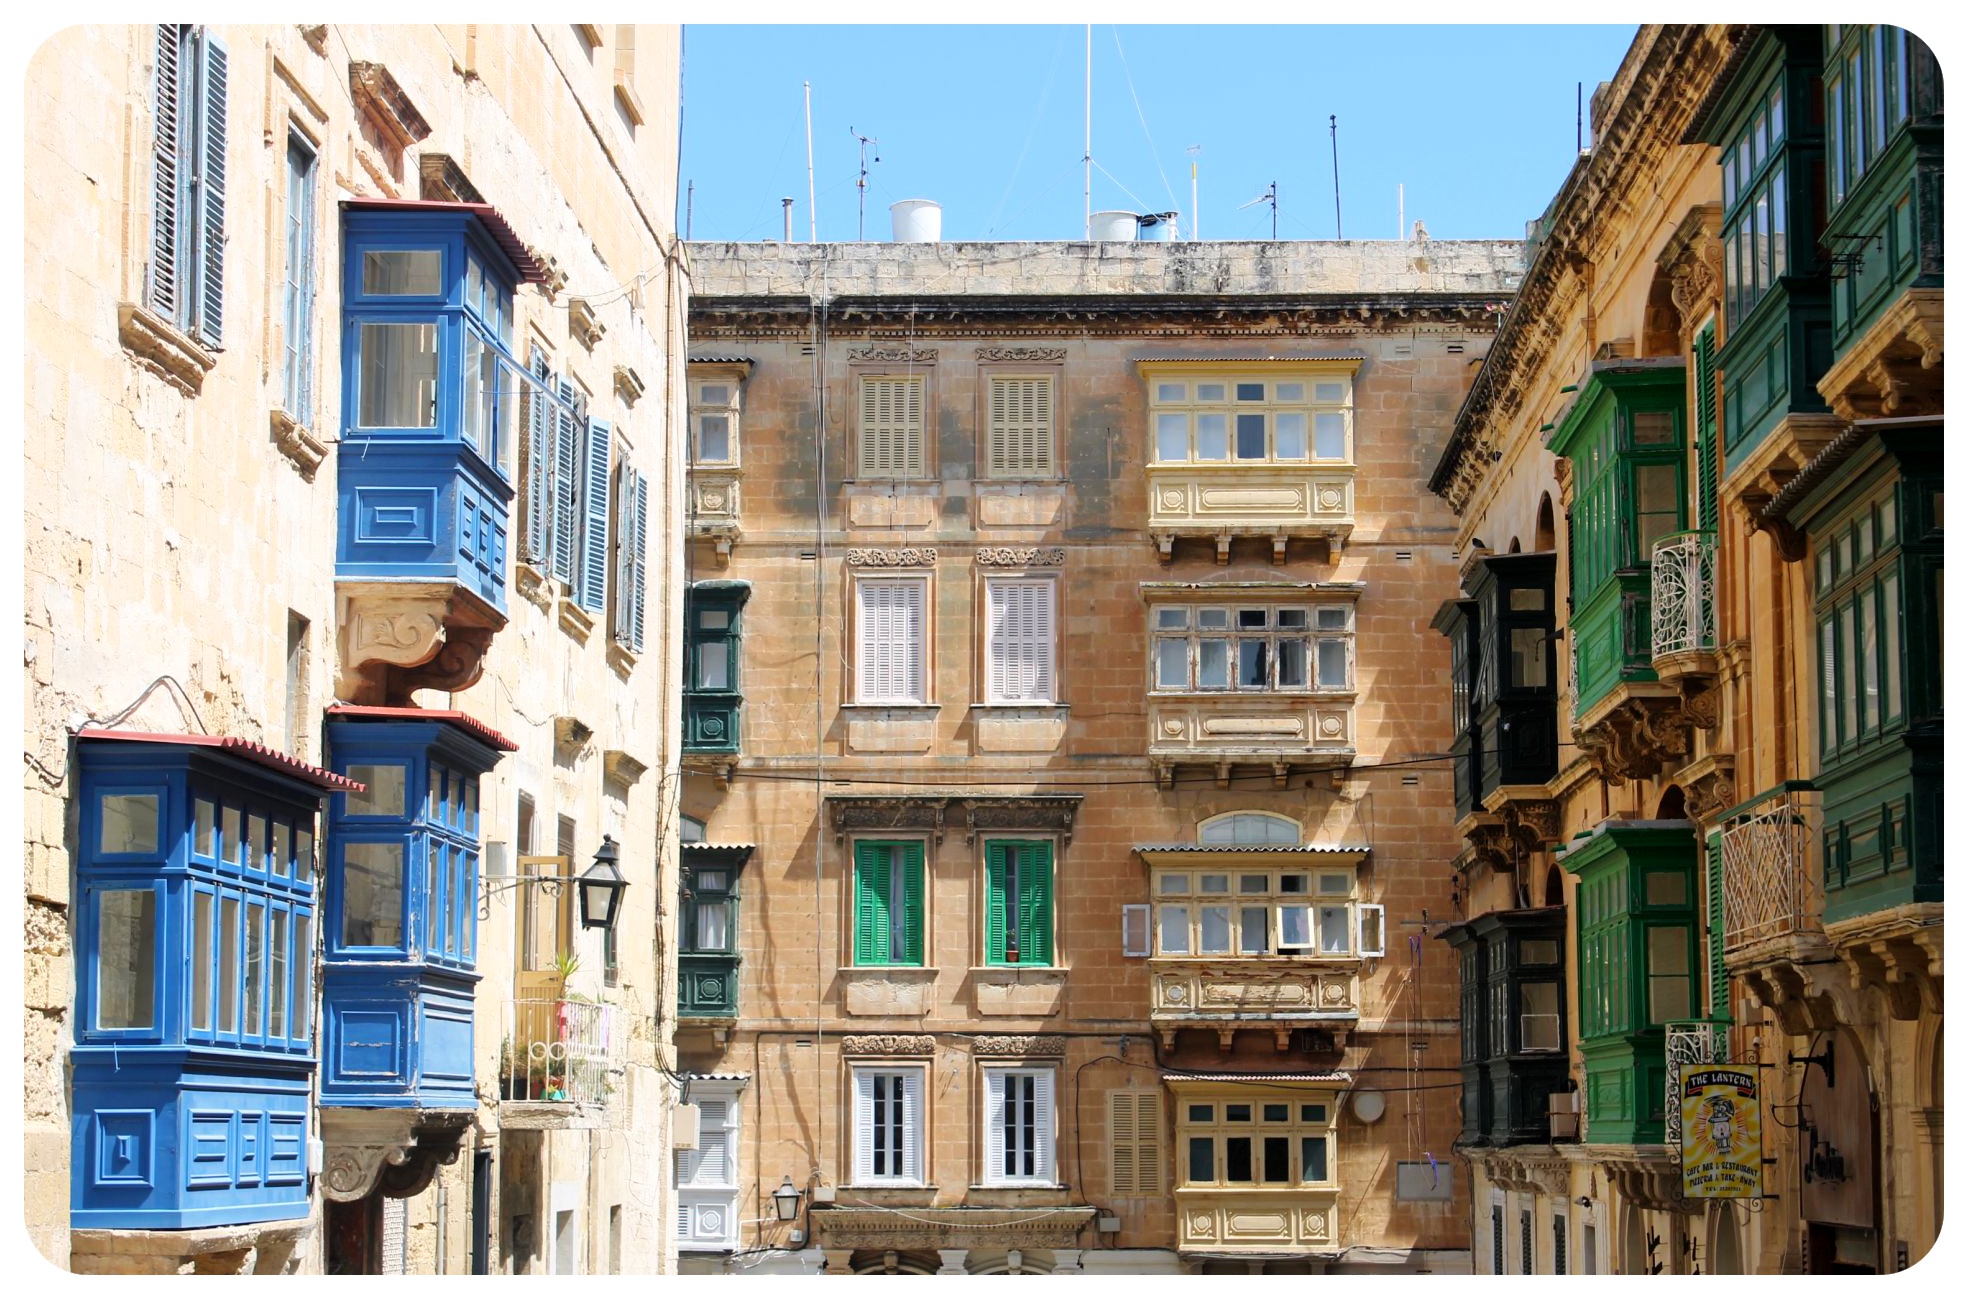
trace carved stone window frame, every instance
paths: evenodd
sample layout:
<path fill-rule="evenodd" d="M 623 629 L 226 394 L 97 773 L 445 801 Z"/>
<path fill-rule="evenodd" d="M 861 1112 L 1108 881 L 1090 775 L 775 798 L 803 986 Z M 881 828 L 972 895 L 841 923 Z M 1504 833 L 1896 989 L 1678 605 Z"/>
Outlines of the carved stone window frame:
<path fill-rule="evenodd" d="M 936 348 L 917 348 L 905 342 L 883 342 L 848 350 L 846 409 L 852 413 L 847 426 L 849 444 L 842 462 L 848 469 L 844 484 L 913 483 L 933 483 L 940 480 L 936 411 L 939 392 Z M 863 380 L 915 378 L 922 382 L 921 468 L 909 476 L 860 474 Z"/>

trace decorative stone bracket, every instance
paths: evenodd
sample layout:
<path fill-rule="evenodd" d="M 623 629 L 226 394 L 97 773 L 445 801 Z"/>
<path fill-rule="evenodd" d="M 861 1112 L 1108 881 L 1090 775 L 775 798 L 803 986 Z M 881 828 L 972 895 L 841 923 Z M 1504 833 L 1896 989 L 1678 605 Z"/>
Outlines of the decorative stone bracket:
<path fill-rule="evenodd" d="M 438 1166 L 454 1164 L 476 1115 L 473 1110 L 345 1110 L 324 1106 L 319 1115 L 328 1158 L 322 1179 L 323 1194 L 332 1202 L 358 1201 L 378 1189 L 388 1198 L 411 1198 L 427 1188 Z"/>
<path fill-rule="evenodd" d="M 1694 729 L 1713 730 L 1719 723 L 1720 691 L 1713 679 L 1707 679 L 1693 693 L 1651 694 L 1628 693 L 1609 709 L 1600 713 L 1574 735 L 1600 779 L 1612 784 L 1647 779 L 1686 760 L 1692 749 Z"/>
<path fill-rule="evenodd" d="M 398 707 L 413 706 L 412 692 L 422 689 L 461 691 L 476 683 L 483 673 L 483 660 L 495 634 L 506 625 L 506 617 L 451 583 L 344 583 L 337 586 L 339 658 L 337 693 L 345 702 Z"/>
<path fill-rule="evenodd" d="M 327 446 L 293 416 L 278 408 L 270 410 L 270 430 L 272 438 L 279 450 L 294 464 L 306 481 L 312 482 L 319 467 L 326 457 Z"/>
<path fill-rule="evenodd" d="M 1661 1211 L 1689 1213 L 1698 1216 L 1703 1210 L 1701 1205 L 1682 1198 L 1683 1180 L 1678 1151 L 1663 1145 L 1656 1156 L 1647 1147 L 1634 1147 L 1631 1157 L 1605 1157 L 1600 1164 L 1622 1199 L 1640 1208 Z"/>
<path fill-rule="evenodd" d="M 121 303 L 118 307 L 119 338 L 125 350 L 145 368 L 163 378 L 188 396 L 196 396 L 201 390 L 204 377 L 217 365 L 217 357 L 149 309 L 134 303 Z"/>
<path fill-rule="evenodd" d="M 351 96 L 358 110 L 378 133 L 400 151 L 428 136 L 432 129 L 384 64 L 362 62 L 349 65 Z"/>
<path fill-rule="evenodd" d="M 1943 1012 L 1943 944 L 1942 905 L 1938 903 L 1912 903 L 1826 926 L 1827 937 L 1846 967 L 1853 990 L 1878 992 L 1892 1019 L 1912 1021 L 1925 1013 L 1939 1018 Z"/>

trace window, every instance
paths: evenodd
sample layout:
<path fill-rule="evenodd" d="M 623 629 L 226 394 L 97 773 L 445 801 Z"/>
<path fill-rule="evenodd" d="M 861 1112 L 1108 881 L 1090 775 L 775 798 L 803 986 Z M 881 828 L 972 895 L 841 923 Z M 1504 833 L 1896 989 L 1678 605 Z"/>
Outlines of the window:
<path fill-rule="evenodd" d="M 152 241 L 146 286 L 147 306 L 206 346 L 217 347 L 222 339 L 225 237 L 227 56 L 224 44 L 204 27 L 186 24 L 160 24 L 157 29 L 154 110 Z"/>
<path fill-rule="evenodd" d="M 1353 611 L 1350 604 L 1198 605 L 1157 604 L 1151 610 L 1153 642 L 1151 672 L 1155 691 L 1238 691 L 1296 693 L 1350 689 L 1352 682 Z"/>
<path fill-rule="evenodd" d="M 990 376 L 987 381 L 988 388 L 986 476 L 996 477 L 1055 477 L 1053 381 L 1049 376 Z"/>
<path fill-rule="evenodd" d="M 1727 141 L 1722 153 L 1725 213 L 1723 220 L 1728 322 L 1732 326 L 1745 317 L 1789 269 L 1787 253 L 1785 109 L 1783 80 L 1779 78 L 1746 113 L 1736 134 Z"/>
<path fill-rule="evenodd" d="M 1339 870 L 1257 869 L 1230 867 L 1187 871 L 1155 869 L 1157 955 L 1257 958 L 1353 958 L 1384 955 L 1384 906 L 1352 901 L 1356 880 L 1352 868 Z"/>
<path fill-rule="evenodd" d="M 1889 141 L 1908 118 L 1911 100 L 1910 53 L 1921 46 L 1902 29 L 1877 25 L 1850 25 L 1829 30 L 1825 79 L 1828 163 L 1832 207 L 1837 207 L 1883 154 Z"/>
<path fill-rule="evenodd" d="M 926 630 L 927 578 L 861 579 L 856 584 L 857 616 L 857 702 L 865 704 L 926 704 Z"/>
<path fill-rule="evenodd" d="M 1286 379 L 1254 375 L 1190 380 L 1156 374 L 1149 377 L 1150 411 L 1154 434 L 1154 460 L 1158 463 L 1264 463 L 1345 462 L 1350 460 L 1352 378 L 1346 374 L 1304 375 Z"/>
<path fill-rule="evenodd" d="M 854 846 L 853 917 L 853 963 L 858 966 L 875 965 L 924 965 L 924 844 L 918 840 L 898 842 L 857 841 Z"/>
<path fill-rule="evenodd" d="M 1553 1216 L 1552 1223 L 1553 1249 L 1553 1275 L 1564 1275 L 1568 1273 L 1567 1238 L 1567 1217 L 1561 1214 Z"/>
<path fill-rule="evenodd" d="M 1904 719 L 1906 710 L 1901 629 L 1909 614 L 1902 604 L 1902 543 L 1896 485 L 1848 510 L 1837 522 L 1814 533 L 1816 605 L 1820 664 L 1820 749 L 1826 759 L 1871 742 Z"/>
<path fill-rule="evenodd" d="M 647 479 L 626 463 L 619 466 L 616 476 L 614 516 L 614 533 L 616 550 L 613 633 L 615 641 L 634 652 L 642 651 L 646 588 L 646 559 L 648 504 Z"/>
<path fill-rule="evenodd" d="M 1199 844 L 1295 845 L 1300 842 L 1301 827 L 1289 818 L 1263 813 L 1233 813 L 1217 817 L 1199 826 L 1197 838 Z"/>
<path fill-rule="evenodd" d="M 1048 841 L 997 841 L 986 844 L 986 965 L 1025 965 L 1050 966 L 1053 962 L 1053 845 Z"/>
<path fill-rule="evenodd" d="M 888 376 L 862 375 L 859 386 L 858 476 L 865 478 L 916 478 L 925 476 L 924 435 L 924 378 L 920 376 Z"/>
<path fill-rule="evenodd" d="M 924 1067 L 917 1065 L 883 1065 L 857 1068 L 853 1071 L 852 1167 L 854 1184 L 877 1184 L 922 1185 Z"/>
<path fill-rule="evenodd" d="M 587 415 L 587 396 L 566 378 L 553 373 L 544 354 L 534 351 L 530 382 L 523 384 L 528 406 L 527 524 L 525 532 L 528 559 L 564 585 L 577 607 L 598 614 L 604 607 L 609 534 L 610 426 Z M 637 505 L 637 539 L 627 553 L 638 558 L 646 545 L 640 528 L 646 521 L 646 504 Z M 633 601 L 627 610 L 632 618 L 637 610 Z"/>
<path fill-rule="evenodd" d="M 695 867 L 689 878 L 689 891 L 680 924 L 681 936 L 680 949 L 685 952 L 726 954 L 735 950 L 734 895 L 732 874 L 727 868 Z"/>
<path fill-rule="evenodd" d="M 713 382 L 697 382 L 690 386 L 690 419 L 692 438 L 693 465 L 721 465 L 737 463 L 738 455 L 738 384 L 730 379 Z"/>
<path fill-rule="evenodd" d="M 740 1243 L 737 1213 L 738 1171 L 737 1167 L 742 1109 L 737 1090 L 742 1084 L 691 1079 L 690 1094 L 700 1116 L 697 1149 L 675 1151 L 675 1185 L 677 1192 L 677 1234 L 680 1248 L 734 1248 Z"/>
<path fill-rule="evenodd" d="M 1178 1101 L 1177 1135 L 1185 1186 L 1262 1186 L 1285 1187 L 1334 1185 L 1337 1165 L 1333 1124 L 1334 1096 L 1323 1093 L 1315 1100 L 1281 1090 L 1184 1094 Z"/>
<path fill-rule="evenodd" d="M 1110 1161 L 1110 1190 L 1114 1196 L 1159 1196 L 1163 1189 L 1160 1157 L 1162 1148 L 1162 1112 L 1160 1091 L 1130 1089 L 1109 1092 L 1108 1146 Z"/>
<path fill-rule="evenodd" d="M 283 342 L 282 371 L 282 408 L 297 421 L 306 424 L 312 409 L 314 364 L 312 326 L 315 297 L 315 235 L 318 156 L 314 146 L 296 131 L 289 134 L 287 157 L 285 269 L 282 304 Z"/>
<path fill-rule="evenodd" d="M 1661 1024 L 1690 1018 L 1693 987 L 1690 930 L 1684 926 L 1650 926 L 1646 932 L 1647 991 L 1650 1023 Z"/>
<path fill-rule="evenodd" d="M 1054 1073 L 1053 1069 L 988 1068 L 983 1070 L 985 1087 L 985 1164 L 982 1181 L 986 1186 L 1051 1185 L 1054 1180 Z"/>
<path fill-rule="evenodd" d="M 1054 661 L 1055 631 L 1054 609 L 1055 583 L 1050 579 L 1026 580 L 992 580 L 986 582 L 987 610 L 986 648 L 987 676 L 986 700 L 990 703 L 1051 703 L 1055 695 Z"/>

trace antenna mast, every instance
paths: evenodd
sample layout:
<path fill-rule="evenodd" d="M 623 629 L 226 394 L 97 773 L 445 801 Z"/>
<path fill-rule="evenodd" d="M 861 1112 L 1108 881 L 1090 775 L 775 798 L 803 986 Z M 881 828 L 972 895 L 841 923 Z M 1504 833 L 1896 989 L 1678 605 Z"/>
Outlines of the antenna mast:
<path fill-rule="evenodd" d="M 859 141 L 860 153 L 860 167 L 857 182 L 859 210 L 857 220 L 857 241 L 863 241 L 865 237 L 865 204 L 868 170 L 868 145 L 878 143 L 877 139 L 859 134 L 850 125 L 850 134 Z M 880 160 L 878 156 L 874 160 L 877 164 Z"/>
<path fill-rule="evenodd" d="M 1192 199 L 1190 240 L 1194 241 L 1200 238 L 1200 215 L 1197 180 L 1198 176 L 1198 164 L 1197 159 L 1203 146 L 1199 144 L 1186 147 L 1191 159 L 1191 183 Z"/>
<path fill-rule="evenodd" d="M 810 225 L 809 242 L 817 242 L 817 211 L 815 206 L 810 81 L 804 83 L 807 157 L 807 165 L 809 184 L 809 217 Z"/>
<path fill-rule="evenodd" d="M 1343 226 L 1341 219 L 1339 168 L 1337 153 L 1337 135 L 1336 114 L 1329 116 L 1332 145 L 1333 168 L 1335 187 L 1335 205 L 1336 237 L 1343 241 Z"/>
<path fill-rule="evenodd" d="M 1267 202 L 1271 205 L 1272 219 L 1272 230 L 1271 237 L 1274 242 L 1277 237 L 1277 186 L 1274 180 L 1268 187 L 1266 192 L 1244 204 L 1240 205 L 1239 210 L 1261 203 Z"/>
<path fill-rule="evenodd" d="M 1087 23 L 1085 27 L 1085 151 L 1083 159 L 1085 171 L 1084 201 L 1084 239 L 1091 241 L 1091 169 L 1092 165 L 1091 142 L 1091 24 Z"/>

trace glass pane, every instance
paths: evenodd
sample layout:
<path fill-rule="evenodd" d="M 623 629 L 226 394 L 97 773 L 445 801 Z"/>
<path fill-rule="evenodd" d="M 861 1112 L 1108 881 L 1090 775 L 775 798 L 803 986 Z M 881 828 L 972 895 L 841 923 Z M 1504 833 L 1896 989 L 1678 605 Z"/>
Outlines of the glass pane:
<path fill-rule="evenodd" d="M 1300 873 L 1287 873 L 1280 876 L 1280 893 L 1301 894 L 1309 892 L 1309 875 Z"/>
<path fill-rule="evenodd" d="M 1515 628 L 1510 631 L 1510 663 L 1511 685 L 1518 688 L 1533 689 L 1545 687 L 1548 683 L 1547 671 L 1546 634 L 1542 628 Z"/>
<path fill-rule="evenodd" d="M 1264 874 L 1241 874 L 1238 880 L 1238 892 L 1242 894 L 1263 894 L 1269 891 L 1269 876 Z"/>
<path fill-rule="evenodd" d="M 1242 630 L 1260 630 L 1266 628 L 1269 622 L 1269 610 L 1262 608 L 1254 609 L 1238 609 L 1236 619 L 1238 628 Z"/>
<path fill-rule="evenodd" d="M 359 409 L 359 424 L 366 428 L 428 428 L 436 425 L 437 363 L 437 326 L 432 323 L 366 323 L 362 326 Z"/>
<path fill-rule="evenodd" d="M 1213 1105 L 1190 1103 L 1187 1108 L 1188 1120 L 1193 1123 L 1206 1123 L 1213 1122 L 1215 1113 Z"/>
<path fill-rule="evenodd" d="M 1188 415 L 1179 413 L 1160 413 L 1157 418 L 1157 460 L 1163 462 L 1180 462 L 1188 459 L 1189 443 Z"/>
<path fill-rule="evenodd" d="M 1634 445 L 1643 447 L 1660 446 L 1672 446 L 1674 439 L 1674 422 L 1672 413 L 1664 411 L 1643 411 L 1632 414 L 1632 437 Z"/>
<path fill-rule="evenodd" d="M 1862 692 L 1863 712 L 1863 730 L 1877 731 L 1880 720 L 1880 681 L 1876 611 L 1871 592 L 1864 592 L 1858 602 L 1860 650 L 1858 664 L 1863 673 Z"/>
<path fill-rule="evenodd" d="M 1347 664 L 1346 641 L 1321 638 L 1317 646 L 1318 686 L 1325 688 L 1344 688 L 1347 683 Z"/>
<path fill-rule="evenodd" d="M 1518 957 L 1520 964 L 1537 965 L 1555 964 L 1559 959 L 1559 943 L 1554 939 L 1526 939 L 1520 941 Z"/>
<path fill-rule="evenodd" d="M 1216 1180 L 1215 1167 L 1214 1139 L 1209 1137 L 1193 1137 L 1189 1138 L 1189 1156 L 1188 1181 L 1192 1183 L 1212 1183 Z"/>
<path fill-rule="evenodd" d="M 155 941 L 155 891 L 147 888 L 103 890 L 98 901 L 96 1028 L 102 1029 L 147 1029 L 154 1025 Z"/>
<path fill-rule="evenodd" d="M 1163 689 L 1185 689 L 1188 684 L 1188 641 L 1181 639 L 1161 638 L 1156 641 L 1156 686 Z"/>
<path fill-rule="evenodd" d="M 1269 909 L 1264 907 L 1245 907 L 1240 910 L 1240 951 L 1246 955 L 1263 955 L 1269 953 Z"/>
<path fill-rule="evenodd" d="M 1301 1177 L 1305 1183 L 1323 1183 L 1328 1180 L 1327 1161 L 1327 1141 L 1325 1137 L 1302 1136 L 1300 1140 L 1301 1150 Z"/>
<path fill-rule="evenodd" d="M 1198 414 L 1196 418 L 1196 459 L 1218 462 L 1227 458 L 1227 418 L 1221 414 Z"/>
<path fill-rule="evenodd" d="M 1646 903 L 1650 906 L 1683 906 L 1687 904 L 1687 878 L 1683 873 L 1668 871 L 1651 871 L 1646 874 Z"/>
<path fill-rule="evenodd" d="M 1179 402 L 1184 400 L 1186 396 L 1186 385 L 1182 383 L 1159 383 L 1156 389 L 1156 397 L 1159 402 Z"/>
<path fill-rule="evenodd" d="M 1647 934 L 1647 947 L 1649 986 L 1649 1014 L 1651 1023 L 1663 1023 L 1688 1018 L 1690 1002 L 1690 981 L 1688 974 L 1687 931 L 1684 927 L 1651 927 Z"/>
<path fill-rule="evenodd" d="M 1821 747 L 1827 750 L 1835 748 L 1839 740 L 1836 732 L 1837 664 L 1834 643 L 1834 623 L 1828 619 L 1819 626 L 1820 690 L 1820 709 Z"/>
<path fill-rule="evenodd" d="M 1340 460 L 1346 458 L 1346 424 L 1344 415 L 1337 413 L 1318 413 L 1314 419 L 1314 458 L 1325 460 Z"/>
<path fill-rule="evenodd" d="M 1310 945 L 1310 907 L 1302 905 L 1284 905 L 1279 908 L 1280 932 L 1279 944 L 1281 948 L 1305 947 Z"/>
<path fill-rule="evenodd" d="M 99 850 L 106 854 L 153 854 L 157 852 L 159 837 L 158 819 L 159 799 L 154 794 L 131 795 L 111 795 L 102 796 Z"/>
<path fill-rule="evenodd" d="M 312 849 L 313 839 L 311 828 L 297 827 L 295 834 L 295 861 L 297 878 L 306 878 L 312 873 L 314 862 Z"/>
<path fill-rule="evenodd" d="M 698 460 L 705 462 L 727 462 L 730 458 L 729 416 L 724 415 L 700 415 L 698 422 Z"/>
<path fill-rule="evenodd" d="M 346 814 L 353 816 L 404 816 L 407 776 L 406 769 L 398 764 L 350 764 L 345 773 L 349 779 L 368 786 L 365 793 L 346 793 Z"/>
<path fill-rule="evenodd" d="M 465 336 L 465 357 L 464 370 L 466 389 L 463 417 L 463 439 L 483 454 L 487 449 L 486 437 L 491 428 L 498 380 L 496 356 L 475 332 L 467 330 Z"/>
<path fill-rule="evenodd" d="M 223 806 L 221 810 L 221 834 L 220 855 L 222 860 L 236 864 L 241 860 L 242 830 L 242 812 L 237 806 Z"/>
<path fill-rule="evenodd" d="M 1198 892 L 1202 894 L 1225 894 L 1229 892 L 1229 877 L 1225 874 L 1202 874 L 1198 880 Z"/>
<path fill-rule="evenodd" d="M 1274 417 L 1275 457 L 1282 460 L 1299 460 L 1305 458 L 1307 446 L 1306 416 L 1302 413 L 1280 413 Z"/>
<path fill-rule="evenodd" d="M 216 806 L 210 799 L 199 798 L 195 802 L 194 835 L 192 849 L 194 855 L 209 859 L 216 859 L 217 854 L 216 821 Z"/>
<path fill-rule="evenodd" d="M 1198 642 L 1198 686 L 1203 689 L 1226 688 L 1229 683 L 1229 641 L 1214 639 L 1206 639 Z"/>
<path fill-rule="evenodd" d="M 1247 1123 L 1252 1120 L 1252 1107 L 1247 1104 L 1225 1104 L 1225 1121 Z"/>
<path fill-rule="evenodd" d="M 1235 385 L 1237 400 L 1262 402 L 1264 398 L 1265 387 L 1262 382 L 1240 382 Z"/>
<path fill-rule="evenodd" d="M 263 1003 L 266 912 L 265 905 L 258 903 L 249 903 L 246 915 L 244 981 L 245 1034 L 258 1037 L 264 1030 Z"/>
<path fill-rule="evenodd" d="M 1268 643 L 1262 640 L 1241 640 L 1238 644 L 1238 687 L 1262 689 L 1268 686 Z"/>
<path fill-rule="evenodd" d="M 1317 609 L 1316 624 L 1317 630 L 1344 630 L 1349 626 L 1350 610 L 1348 606 L 1325 606 Z"/>
<path fill-rule="evenodd" d="M 1513 611 L 1543 611 L 1546 607 L 1546 592 L 1541 588 L 1513 588 L 1510 592 L 1509 608 Z"/>
<path fill-rule="evenodd" d="M 1249 1137 L 1230 1137 L 1225 1139 L 1225 1167 L 1224 1180 L 1229 1183 L 1249 1183 L 1253 1181 L 1253 1140 Z"/>
<path fill-rule="evenodd" d="M 1159 892 L 1165 895 L 1187 895 L 1190 891 L 1190 880 L 1187 874 L 1165 873 L 1159 877 Z"/>
<path fill-rule="evenodd" d="M 1308 644 L 1303 638 L 1283 639 L 1276 643 L 1277 665 L 1277 685 L 1280 689 L 1303 688 L 1308 682 Z"/>
<path fill-rule="evenodd" d="M 1187 629 L 1189 621 L 1188 609 L 1180 607 L 1163 607 L 1157 609 L 1155 627 L 1160 630 Z"/>
<path fill-rule="evenodd" d="M 1301 1104 L 1299 1111 L 1300 1122 L 1308 1124 L 1323 1124 L 1327 1122 L 1327 1107 L 1323 1104 Z"/>
<path fill-rule="evenodd" d="M 268 840 L 268 821 L 263 815 L 253 814 L 247 818 L 244 865 L 249 869 L 265 870 L 267 865 L 265 860 Z"/>
<path fill-rule="evenodd" d="M 1225 400 L 1226 388 L 1222 383 L 1199 383 L 1196 388 L 1196 401 L 1201 402 L 1220 402 Z"/>
<path fill-rule="evenodd" d="M 292 854 L 291 827 L 282 820 L 277 819 L 272 822 L 272 838 L 269 853 L 270 868 L 276 876 L 286 878 L 292 875 Z"/>
<path fill-rule="evenodd" d="M 367 295 L 435 295 L 441 292 L 442 250 L 373 250 L 365 252 L 363 271 L 363 293 Z"/>
<path fill-rule="evenodd" d="M 287 1036 L 287 1016 L 290 988 L 288 963 L 288 917 L 285 912 L 276 911 L 272 913 L 268 955 L 268 982 L 270 990 L 270 1000 L 267 1032 L 270 1037 L 283 1038 Z"/>
<path fill-rule="evenodd" d="M 1898 718 L 1902 713 L 1900 648 L 1899 641 L 1900 606 L 1897 574 L 1888 573 L 1881 582 L 1882 619 L 1884 626 L 1883 674 L 1883 708 L 1885 716 Z"/>
<path fill-rule="evenodd" d="M 1284 608 L 1276 611 L 1276 626 L 1281 629 L 1304 629 L 1307 625 L 1306 619 L 1307 610 L 1300 608 Z"/>
<path fill-rule="evenodd" d="M 1266 458 L 1266 422 L 1263 414 L 1248 414 L 1240 413 L 1236 417 L 1237 458 L 1248 460 Z"/>
<path fill-rule="evenodd" d="M 1216 629 L 1227 629 L 1229 625 L 1229 610 L 1221 608 L 1206 608 L 1198 611 L 1198 627 L 1205 630 Z"/>
<path fill-rule="evenodd" d="M 1290 1114 L 1290 1105 L 1282 1103 L 1266 1103 L 1262 1109 L 1262 1117 L 1264 1122 L 1289 1122 Z"/>
<path fill-rule="evenodd" d="M 1841 694 L 1841 712 L 1842 738 L 1848 742 L 1858 734 L 1858 697 L 1856 678 L 1856 623 L 1853 606 L 1848 604 L 1838 610 L 1840 651 L 1839 666 L 1839 686 Z"/>
<path fill-rule="evenodd" d="M 727 873 L 722 870 L 699 870 L 695 877 L 695 888 L 700 892 L 723 892 L 727 887 Z"/>
<path fill-rule="evenodd" d="M 1302 402 L 1304 398 L 1304 387 L 1303 383 L 1278 383 L 1274 385 L 1274 401 L 1281 403 L 1292 402 Z"/>
<path fill-rule="evenodd" d="M 237 897 L 220 898 L 219 911 L 220 917 L 218 950 L 219 1032 L 229 1034 L 238 1032 L 240 990 L 238 976 L 240 920 L 240 903 Z"/>
<path fill-rule="evenodd" d="M 1275 1136 L 1263 1137 L 1263 1156 L 1262 1181 L 1268 1183 L 1281 1183 L 1290 1181 L 1290 1136 Z"/>
<path fill-rule="evenodd" d="M 1528 982 L 1520 985 L 1520 1049 L 1527 1051 L 1556 1051 L 1563 1045 L 1559 1036 L 1558 985 L 1554 982 Z"/>
<path fill-rule="evenodd" d="M 1322 954 L 1342 954 L 1352 950 L 1350 928 L 1350 908 L 1343 906 L 1321 906 L 1319 910 L 1319 949 Z"/>
<path fill-rule="evenodd" d="M 345 947 L 401 947 L 404 879 L 404 849 L 401 843 L 349 843 L 344 848 L 341 945 Z"/>
<path fill-rule="evenodd" d="M 1160 910 L 1160 949 L 1163 954 L 1187 954 L 1189 950 L 1189 914 L 1186 906 L 1163 906 Z"/>
<path fill-rule="evenodd" d="M 697 909 L 696 949 L 702 951 L 726 951 L 730 944 L 728 925 L 729 905 L 727 901 L 699 902 Z"/>
<path fill-rule="evenodd" d="M 1348 896 L 1352 891 L 1352 876 L 1343 872 L 1323 872 L 1318 875 L 1318 892 L 1323 895 L 1334 896 Z"/>
<path fill-rule="evenodd" d="M 699 612 L 698 625 L 701 630 L 719 631 L 727 629 L 730 625 L 730 611 L 721 609 L 706 609 Z"/>
<path fill-rule="evenodd" d="M 293 1034 L 295 1038 L 305 1040 L 311 1035 L 311 998 L 313 987 L 312 930 L 310 914 L 296 914 L 295 919 L 294 959 L 293 964 L 294 990 L 293 999 L 294 1013 Z"/>
<path fill-rule="evenodd" d="M 447 867 L 448 845 L 428 844 L 426 851 L 423 907 L 425 914 L 425 949 L 428 954 L 435 955 L 445 950 L 445 917 L 441 891 L 444 887 L 443 876 Z"/>
<path fill-rule="evenodd" d="M 1230 950 L 1230 907 L 1212 906 L 1200 908 L 1200 941 L 1198 950 L 1200 954 L 1227 954 Z"/>
<path fill-rule="evenodd" d="M 698 688 L 705 690 L 726 690 L 730 687 L 729 664 L 729 647 L 727 642 L 718 641 L 698 645 Z"/>
<path fill-rule="evenodd" d="M 1322 382 L 1314 385 L 1314 400 L 1323 403 L 1344 401 L 1346 384 L 1338 382 Z"/>
<path fill-rule="evenodd" d="M 190 1028 L 200 1031 L 209 1031 L 211 1027 L 211 1000 L 213 953 L 212 911 L 214 898 L 209 892 L 193 891 L 191 912 L 192 920 L 190 971 Z"/>

